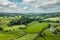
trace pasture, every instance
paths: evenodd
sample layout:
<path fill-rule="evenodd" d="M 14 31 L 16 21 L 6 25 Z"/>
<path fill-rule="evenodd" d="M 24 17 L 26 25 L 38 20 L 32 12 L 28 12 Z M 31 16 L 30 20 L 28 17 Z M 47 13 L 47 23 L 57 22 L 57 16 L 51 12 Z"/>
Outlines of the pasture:
<path fill-rule="evenodd" d="M 60 30 L 60 23 L 56 23 L 50 22 L 52 23 L 48 22 L 43 22 L 41 23 L 37 21 L 33 21 L 27 25 L 27 26 L 23 24 L 19 25 L 8 26 L 7 24 L 11 22 L 10 21 L 18 19 L 22 18 L 20 17 L 22 16 L 17 17 L 17 16 L 13 17 L 3 17 L 5 18 L 1 17 L 0 18 L 0 26 L 2 29 L 3 30 L 0 29 L 0 40 L 33 40 L 38 34 L 38 33 L 42 31 L 42 29 L 46 28 L 47 26 L 48 28 L 48 24 L 51 24 L 52 27 L 56 26 L 54 25 L 58 25 L 55 29 L 54 27 L 55 30 L 58 29 Z M 60 35 L 52 33 L 49 29 L 47 29 L 42 32 L 43 37 L 39 37 L 39 36 L 35 39 L 38 40 L 60 40 Z M 53 21 L 58 20 L 59 20 L 59 18 L 58 17 L 54 18 L 48 18 L 44 20 L 55 20 Z M 36 17 L 39 18 L 39 17 L 40 16 Z"/>

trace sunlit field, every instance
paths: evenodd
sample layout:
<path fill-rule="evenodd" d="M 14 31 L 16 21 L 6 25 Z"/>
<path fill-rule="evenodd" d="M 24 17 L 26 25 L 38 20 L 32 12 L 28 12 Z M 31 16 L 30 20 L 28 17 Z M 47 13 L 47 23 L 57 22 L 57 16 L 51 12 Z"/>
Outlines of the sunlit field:
<path fill-rule="evenodd" d="M 60 16 L 58 16 L 56 15 L 55 17 L 54 15 L 51 14 L 47 14 L 48 16 L 46 16 L 46 14 L 32 14 L 31 16 L 30 14 L 19 14 L 19 15 L 13 15 L 11 14 L 10 16 L 6 16 L 4 15 L 4 16 L 0 16 L 0 40 L 60 40 Z M 12 15 L 12 16 L 11 15 Z"/>

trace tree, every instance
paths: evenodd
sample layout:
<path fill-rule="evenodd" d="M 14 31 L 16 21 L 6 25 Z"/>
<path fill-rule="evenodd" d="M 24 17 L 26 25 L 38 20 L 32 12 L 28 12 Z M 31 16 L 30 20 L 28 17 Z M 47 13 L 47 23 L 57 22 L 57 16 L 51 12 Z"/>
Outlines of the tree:
<path fill-rule="evenodd" d="M 0 27 L 0 31 L 4 30 L 2 29 L 4 28 Z"/>
<path fill-rule="evenodd" d="M 38 20 L 41 24 L 43 21 L 43 19 L 38 19 Z"/>
<path fill-rule="evenodd" d="M 51 24 L 48 24 L 48 28 L 52 27 L 51 26 Z"/>
<path fill-rule="evenodd" d="M 5 30 L 5 32 L 9 32 L 9 30 Z"/>
<path fill-rule="evenodd" d="M 60 23 L 60 21 L 58 20 L 56 20 L 56 23 Z"/>
<path fill-rule="evenodd" d="M 16 20 L 12 20 L 9 24 L 8 22 L 8 26 L 17 25 L 22 25 L 20 24 L 27 25 L 31 22 L 33 21 L 29 18 L 27 17 L 23 17 L 21 18 Z"/>

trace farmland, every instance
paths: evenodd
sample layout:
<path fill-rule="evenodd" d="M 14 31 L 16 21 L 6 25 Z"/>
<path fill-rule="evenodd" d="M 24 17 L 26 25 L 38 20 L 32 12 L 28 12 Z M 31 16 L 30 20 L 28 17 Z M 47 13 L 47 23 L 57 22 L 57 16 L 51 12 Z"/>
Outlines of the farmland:
<path fill-rule="evenodd" d="M 53 15 L 52 13 L 51 14 L 49 13 L 49 14 L 46 14 L 44 13 L 44 14 L 33 14 L 31 13 L 31 14 L 18 14 L 18 13 L 15 13 L 15 14 L 13 13 L 13 16 L 12 13 L 10 14 L 9 13 L 2 15 L 3 13 L 0 14 L 0 40 L 60 40 L 60 16 L 58 15 L 59 13 L 57 13 L 57 15 Z M 8 16 L 8 15 L 10 15 Z M 8 15 L 7 14 L 8 14 Z"/>

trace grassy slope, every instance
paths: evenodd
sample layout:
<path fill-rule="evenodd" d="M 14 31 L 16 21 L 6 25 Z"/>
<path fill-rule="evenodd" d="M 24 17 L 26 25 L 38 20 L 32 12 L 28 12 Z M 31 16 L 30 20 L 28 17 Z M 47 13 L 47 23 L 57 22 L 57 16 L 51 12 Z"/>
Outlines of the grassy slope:
<path fill-rule="evenodd" d="M 37 35 L 35 34 L 28 34 L 20 38 L 16 39 L 17 40 L 33 40 L 33 38 Z"/>
<path fill-rule="evenodd" d="M 40 23 L 36 21 L 34 22 L 33 22 L 29 25 L 25 31 L 29 33 L 33 33 L 40 32 L 43 28 L 47 27 L 48 24 L 46 23 Z"/>
<path fill-rule="evenodd" d="M 60 22 L 60 17 L 55 17 L 51 18 L 44 19 L 46 20 L 50 20 L 54 21 L 59 20 Z"/>
<path fill-rule="evenodd" d="M 12 21 L 10 19 L 7 19 L 8 18 L 4 19 L 4 18 L 0 19 L 1 21 L 0 21 L 0 27 L 3 27 L 4 31 L 0 32 L 0 40 L 9 40 L 11 38 L 15 40 L 16 39 L 16 40 L 32 40 L 35 37 L 37 32 L 41 31 L 43 28 L 47 27 L 48 23 L 45 22 L 44 23 L 40 23 L 36 21 L 29 24 L 29 26 L 27 26 L 27 29 L 24 29 L 25 32 L 27 32 L 27 34 L 26 35 L 24 35 L 25 33 L 23 31 L 18 29 L 19 27 L 21 27 L 21 25 L 16 25 L 16 26 L 9 27 L 7 25 L 8 22 Z M 44 31 L 46 33 L 47 36 L 45 37 L 44 38 L 46 38 L 47 40 L 59 40 L 60 38 L 59 36 L 53 34 L 53 33 L 51 33 L 48 29 Z M 45 40 L 43 38 L 40 38 L 41 37 L 37 38 L 37 40 Z M 53 27 L 55 25 L 59 23 L 51 23 Z M 4 32 L 5 30 L 12 30 L 10 32 Z M 47 37 L 53 35 L 53 36 L 57 36 L 57 37 Z M 17 37 L 20 37 L 20 38 L 16 39 Z M 20 36 L 23 36 L 23 37 L 20 37 Z M 13 30 L 13 29 L 15 29 Z M 60 27 L 59 27 L 60 28 Z M 24 36 L 23 35 L 24 35 Z"/>

